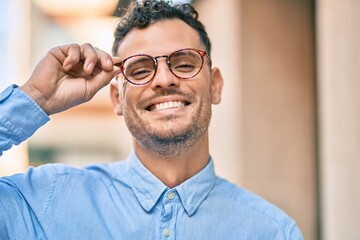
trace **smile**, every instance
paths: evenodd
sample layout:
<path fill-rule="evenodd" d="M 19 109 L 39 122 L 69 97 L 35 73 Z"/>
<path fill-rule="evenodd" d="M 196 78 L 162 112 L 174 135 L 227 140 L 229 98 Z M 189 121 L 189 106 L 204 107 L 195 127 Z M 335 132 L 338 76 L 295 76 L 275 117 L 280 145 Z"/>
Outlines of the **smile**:
<path fill-rule="evenodd" d="M 152 105 L 148 107 L 148 110 L 151 111 L 158 111 L 170 109 L 185 107 L 187 104 L 186 102 L 178 101 L 171 101 L 167 102 L 164 102 Z"/>

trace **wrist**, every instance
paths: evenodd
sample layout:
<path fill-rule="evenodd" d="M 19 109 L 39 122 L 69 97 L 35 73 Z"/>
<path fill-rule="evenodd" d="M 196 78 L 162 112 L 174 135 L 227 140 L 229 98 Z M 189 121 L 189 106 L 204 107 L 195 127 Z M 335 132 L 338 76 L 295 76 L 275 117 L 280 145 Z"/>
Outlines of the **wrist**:
<path fill-rule="evenodd" d="M 47 102 L 42 93 L 37 89 L 28 84 L 24 84 L 17 89 L 19 89 L 27 95 L 34 101 L 35 101 L 40 108 L 48 115 L 51 115 L 46 107 L 46 102 Z"/>

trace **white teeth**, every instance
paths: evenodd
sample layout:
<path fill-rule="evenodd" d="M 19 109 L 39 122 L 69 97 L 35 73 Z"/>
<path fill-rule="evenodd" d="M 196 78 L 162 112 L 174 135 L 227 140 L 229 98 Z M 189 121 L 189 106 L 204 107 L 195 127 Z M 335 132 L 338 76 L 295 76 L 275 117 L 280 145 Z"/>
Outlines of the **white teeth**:
<path fill-rule="evenodd" d="M 175 108 L 184 107 L 185 105 L 185 103 L 180 101 L 170 101 L 172 102 L 167 102 L 156 104 L 154 106 L 152 110 L 152 111 L 156 111 L 168 109 Z"/>

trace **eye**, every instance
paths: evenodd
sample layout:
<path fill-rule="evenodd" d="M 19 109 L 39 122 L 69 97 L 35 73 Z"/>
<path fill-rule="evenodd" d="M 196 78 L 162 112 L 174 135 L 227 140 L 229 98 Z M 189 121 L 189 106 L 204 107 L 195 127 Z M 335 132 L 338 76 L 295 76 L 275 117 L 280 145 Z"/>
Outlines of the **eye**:
<path fill-rule="evenodd" d="M 186 50 L 181 50 L 173 53 L 170 57 L 169 61 L 170 61 L 172 71 L 177 73 L 181 75 L 184 74 L 191 74 L 194 72 L 198 71 L 201 67 L 202 63 L 202 59 L 201 57 L 196 51 L 185 49 Z"/>
<path fill-rule="evenodd" d="M 154 66 L 154 62 L 151 57 L 146 56 L 138 55 L 140 56 L 135 56 L 131 57 L 125 62 L 124 67 L 124 73 L 128 79 L 133 80 L 142 80 L 148 77 L 153 74 L 155 70 Z"/>
<path fill-rule="evenodd" d="M 196 64 L 194 62 L 185 60 L 182 60 L 182 61 L 174 63 L 171 65 L 173 70 L 181 72 L 190 72 L 196 69 Z"/>
<path fill-rule="evenodd" d="M 150 68 L 142 67 L 138 67 L 140 68 L 132 69 L 131 72 L 126 74 L 128 77 L 135 79 L 143 79 L 147 77 L 152 74 L 153 70 Z"/>

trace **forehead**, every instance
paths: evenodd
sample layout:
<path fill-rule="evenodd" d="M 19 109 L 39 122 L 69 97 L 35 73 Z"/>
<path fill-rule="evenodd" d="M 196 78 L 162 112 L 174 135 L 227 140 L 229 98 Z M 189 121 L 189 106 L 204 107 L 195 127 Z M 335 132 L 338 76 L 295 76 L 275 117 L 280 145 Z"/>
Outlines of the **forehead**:
<path fill-rule="evenodd" d="M 164 20 L 161 20 L 151 24 L 147 27 L 142 29 L 136 28 L 132 29 L 119 44 L 118 55 L 123 58 L 136 54 L 148 54 L 153 56 L 167 54 L 182 48 L 192 48 L 203 49 L 198 32 L 184 22 L 178 19 L 168 19 Z"/>

